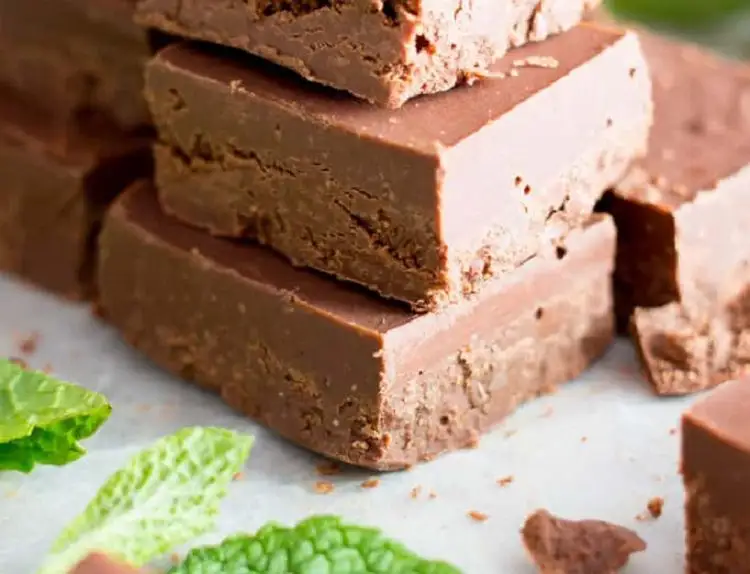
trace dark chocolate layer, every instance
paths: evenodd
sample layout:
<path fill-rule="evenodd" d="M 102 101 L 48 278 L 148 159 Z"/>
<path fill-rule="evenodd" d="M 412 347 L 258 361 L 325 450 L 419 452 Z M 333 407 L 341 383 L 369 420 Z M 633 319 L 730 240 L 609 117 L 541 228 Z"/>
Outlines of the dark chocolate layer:
<path fill-rule="evenodd" d="M 497 76 L 474 87 L 413 101 L 394 113 L 306 83 L 272 66 L 215 53 L 205 47 L 173 46 L 163 51 L 148 65 L 147 94 L 161 137 L 156 149 L 158 189 L 166 212 L 218 235 L 255 238 L 284 254 L 296 265 L 311 267 L 363 285 L 386 296 L 409 302 L 417 310 L 430 310 L 480 291 L 483 283 L 512 270 L 538 252 L 548 249 L 589 216 L 602 191 L 622 175 L 630 161 L 644 149 L 651 113 L 649 81 L 635 37 L 596 27 L 581 26 L 544 44 L 515 50 L 492 69 Z M 556 59 L 554 67 L 532 64 L 545 55 Z"/>
<path fill-rule="evenodd" d="M 571 235 L 559 257 L 536 258 L 505 279 L 491 283 L 481 296 L 438 313 L 418 315 L 360 290 L 304 270 L 295 269 L 264 248 L 208 236 L 162 215 L 149 184 L 141 184 L 129 192 L 110 212 L 101 241 L 99 281 L 103 311 L 129 342 L 166 369 L 220 393 L 226 402 L 292 440 L 311 449 L 357 465 L 383 469 L 400 468 L 451 449 L 469 445 L 522 402 L 575 377 L 606 349 L 612 338 L 610 278 L 615 234 L 610 220 L 601 220 Z"/>
<path fill-rule="evenodd" d="M 511 47 L 542 39 L 572 27 L 579 22 L 585 9 L 598 4 L 600 0 L 564 0 L 548 3 L 537 0 L 484 0 L 467 5 L 459 0 L 431 0 L 372 2 L 365 0 L 250 0 L 238 3 L 233 0 L 139 0 L 137 14 L 139 23 L 179 36 L 232 46 L 288 67 L 307 79 L 347 91 L 383 106 L 395 108 L 417 95 L 445 91 L 484 72 Z"/>

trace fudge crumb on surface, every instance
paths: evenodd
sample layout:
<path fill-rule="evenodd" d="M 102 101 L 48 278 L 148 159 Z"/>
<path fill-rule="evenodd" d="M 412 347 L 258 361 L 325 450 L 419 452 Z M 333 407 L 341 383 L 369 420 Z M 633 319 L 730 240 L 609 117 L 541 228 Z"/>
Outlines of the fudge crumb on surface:
<path fill-rule="evenodd" d="M 323 476 L 334 476 L 340 474 L 342 471 L 341 466 L 337 463 L 333 461 L 324 461 L 316 466 L 316 471 L 318 475 Z"/>
<path fill-rule="evenodd" d="M 317 494 L 330 494 L 335 488 L 334 484 L 329 481 L 317 481 L 315 485 L 314 489 Z"/>
<path fill-rule="evenodd" d="M 378 487 L 380 484 L 380 479 L 374 478 L 370 478 L 362 482 L 360 486 L 365 489 L 370 489 Z"/>
<path fill-rule="evenodd" d="M 429 494 L 428 495 L 428 499 L 433 500 L 437 498 L 437 494 L 434 490 L 430 490 Z"/>
<path fill-rule="evenodd" d="M 472 510 L 467 513 L 468 517 L 477 522 L 485 522 L 490 518 L 487 514 L 476 510 Z"/>
<path fill-rule="evenodd" d="M 653 518 L 658 518 L 662 515 L 664 503 L 664 499 L 661 497 L 654 497 L 648 501 L 647 505 L 647 509 Z"/>
<path fill-rule="evenodd" d="M 496 480 L 498 485 L 502 487 L 506 487 L 510 485 L 514 480 L 514 476 L 513 475 L 509 475 Z"/>
<path fill-rule="evenodd" d="M 412 499 L 416 499 L 420 496 L 422 489 L 421 485 L 416 485 L 410 492 L 410 496 Z"/>
<path fill-rule="evenodd" d="M 40 335 L 36 331 L 22 337 L 18 341 L 18 350 L 20 354 L 26 355 L 30 355 L 36 352 L 39 342 Z"/>
<path fill-rule="evenodd" d="M 556 517 L 546 510 L 538 510 L 528 517 L 521 531 L 523 543 L 531 560 L 536 566 L 541 574 L 614 574 L 626 565 L 632 553 L 644 551 L 647 544 L 633 531 L 621 526 L 598 520 L 568 520 Z"/>
<path fill-rule="evenodd" d="M 646 507 L 646 511 L 639 514 L 636 517 L 637 520 L 642 521 L 659 518 L 662 515 L 664 503 L 664 499 L 660 497 L 652 497 L 648 502 Z"/>

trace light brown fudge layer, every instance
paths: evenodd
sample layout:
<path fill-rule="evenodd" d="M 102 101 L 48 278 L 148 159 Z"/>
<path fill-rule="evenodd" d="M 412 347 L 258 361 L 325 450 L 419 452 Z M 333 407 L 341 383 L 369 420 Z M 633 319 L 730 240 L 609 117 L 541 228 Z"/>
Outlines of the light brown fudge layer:
<path fill-rule="evenodd" d="M 742 64 L 721 60 L 697 48 L 642 34 L 642 44 L 653 75 L 655 114 L 648 154 L 602 202 L 604 210 L 612 214 L 618 229 L 618 251 L 614 284 L 619 327 L 625 330 L 630 322 L 649 378 L 656 391 L 662 394 L 683 394 L 703 389 L 748 371 L 748 307 L 746 291 L 750 286 L 750 243 L 746 240 L 750 223 L 750 115 L 750 68 Z"/>
<path fill-rule="evenodd" d="M 132 23 L 134 2 L 129 0 L 11 0 L 0 2 L 0 85 L 19 94 L 63 128 L 83 121 L 90 122 L 94 115 L 97 122 L 105 122 L 128 131 L 150 125 L 150 118 L 143 94 L 143 68 L 151 53 L 150 34 Z"/>
<path fill-rule="evenodd" d="M 266 249 L 211 237 L 166 217 L 160 212 L 149 184 L 132 189 L 110 212 L 101 240 L 99 282 L 103 312 L 131 344 L 167 370 L 219 393 L 229 404 L 300 445 L 351 464 L 378 469 L 398 469 L 477 442 L 479 436 L 512 412 L 518 405 L 576 377 L 608 347 L 613 337 L 611 274 L 615 240 L 613 223 L 605 218 L 570 236 L 563 259 L 537 257 L 506 278 L 495 282 L 481 297 L 436 314 L 417 315 L 362 291 L 308 271 L 296 269 Z"/>
<path fill-rule="evenodd" d="M 409 302 L 418 311 L 433 310 L 481 291 L 483 283 L 511 271 L 538 252 L 552 249 L 562 237 L 589 217 L 603 190 L 621 177 L 633 158 L 643 153 L 651 120 L 650 84 L 636 37 L 597 27 L 583 25 L 542 45 L 518 49 L 493 68 L 508 77 L 491 79 L 481 85 L 411 102 L 397 113 L 380 109 L 311 85 L 267 66 L 228 59 L 190 46 L 171 46 L 150 63 L 147 73 L 147 94 L 159 132 L 156 177 L 161 203 L 170 215 L 219 235 L 254 238 L 287 256 L 296 265 L 314 268 L 360 284 L 387 297 Z M 544 55 L 557 57 L 557 67 L 515 65 Z"/>
<path fill-rule="evenodd" d="M 250 0 L 239 3 L 233 0 L 138 0 L 137 19 L 140 23 L 182 37 L 204 40 L 241 49 L 293 70 L 306 79 L 341 89 L 385 107 L 397 108 L 414 96 L 445 91 L 484 72 L 509 49 L 565 31 L 579 23 L 585 10 L 599 4 L 599 0 L 478 0 L 469 4 L 459 0 Z"/>

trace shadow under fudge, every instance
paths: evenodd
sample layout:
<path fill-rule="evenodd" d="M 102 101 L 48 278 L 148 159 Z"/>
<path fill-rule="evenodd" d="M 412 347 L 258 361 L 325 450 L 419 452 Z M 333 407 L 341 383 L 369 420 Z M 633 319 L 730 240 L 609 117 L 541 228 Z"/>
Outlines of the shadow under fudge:
<path fill-rule="evenodd" d="M 685 513 L 687 574 L 745 574 L 750 572 L 750 427 L 747 416 L 750 411 L 750 379 L 739 379 L 725 384 L 697 403 L 682 416 L 682 473 L 686 494 Z"/>
<path fill-rule="evenodd" d="M 151 170 L 149 140 L 136 137 L 113 136 L 108 132 L 97 135 L 72 134 L 64 154 L 59 150 L 56 130 L 39 113 L 0 90 L 0 180 L 2 187 L 0 194 L 0 271 L 10 272 L 44 289 L 74 299 L 86 299 L 94 295 L 95 245 L 105 210 L 114 197 L 136 179 L 148 176 Z"/>
<path fill-rule="evenodd" d="M 540 251 L 548 249 L 589 217 L 602 192 L 620 178 L 634 157 L 644 152 L 651 119 L 650 84 L 636 37 L 599 27 L 582 25 L 543 44 L 516 49 L 492 69 L 498 75 L 472 87 L 416 100 L 395 112 L 376 108 L 342 94 L 307 84 L 281 69 L 204 46 L 180 45 L 164 49 L 147 67 L 147 96 L 160 135 L 155 154 L 159 198 L 166 212 L 217 235 L 254 238 L 285 255 L 296 265 L 314 268 L 365 286 L 385 296 L 409 302 L 416 311 L 431 311 L 479 292 L 486 281 L 509 272 Z M 554 64 L 524 64 L 540 57 L 553 58 Z"/>
<path fill-rule="evenodd" d="M 133 23 L 134 1 L 127 0 L 23 0 L 0 2 L 0 86 L 22 95 L 30 104 L 48 116 L 48 121 L 58 123 L 62 137 L 69 125 L 74 129 L 90 125 L 117 128 L 125 132 L 146 130 L 151 123 L 148 109 L 143 98 L 143 69 L 149 57 L 164 41 L 159 35 L 140 28 Z"/>
<path fill-rule="evenodd" d="M 614 279 L 619 329 L 626 330 L 632 321 L 633 334 L 649 378 L 659 394 L 683 394 L 700 390 L 746 373 L 750 364 L 750 246 L 747 235 L 750 224 L 750 130 L 750 68 L 743 64 L 723 61 L 696 48 L 641 33 L 642 44 L 653 75 L 655 115 L 648 154 L 615 189 L 605 196 L 599 208 L 613 215 L 618 231 L 617 263 Z"/>
<path fill-rule="evenodd" d="M 534 0 L 477 0 L 468 4 L 458 0 L 386 0 L 382 2 L 367 0 L 249 0 L 238 3 L 232 0 L 138 0 L 136 16 L 138 23 L 182 37 L 208 41 L 241 49 L 291 69 L 306 79 L 344 90 L 382 106 L 397 108 L 413 96 L 447 90 L 484 72 L 511 47 L 541 40 L 571 28 L 582 19 L 584 11 L 599 4 L 599 0 L 560 0 L 553 2 Z"/>
<path fill-rule="evenodd" d="M 213 237 L 161 214 L 151 184 L 139 183 L 117 201 L 109 213 L 100 244 L 99 286 L 104 314 L 133 346 L 169 371 L 219 393 L 227 403 L 302 446 L 354 465 L 378 469 L 400 469 L 456 448 L 475 445 L 479 437 L 524 402 L 576 377 L 604 352 L 614 337 L 610 276 L 615 246 L 614 227 L 606 215 L 570 235 L 558 256 L 534 258 L 503 279 L 491 283 L 480 297 L 432 314 L 416 314 L 355 287 L 292 266 L 263 247 Z"/>

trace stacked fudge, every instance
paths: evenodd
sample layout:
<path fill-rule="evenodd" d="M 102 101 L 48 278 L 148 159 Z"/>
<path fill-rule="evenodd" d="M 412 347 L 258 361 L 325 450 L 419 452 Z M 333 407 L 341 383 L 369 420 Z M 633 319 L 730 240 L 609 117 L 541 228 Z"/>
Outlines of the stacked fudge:
<path fill-rule="evenodd" d="M 11 272 L 47 289 L 72 298 L 86 298 L 93 292 L 95 241 L 105 209 L 115 195 L 134 180 L 148 174 L 151 161 L 148 147 L 149 113 L 142 95 L 142 70 L 152 48 L 151 35 L 132 24 L 133 2 L 128 0 L 25 0 L 0 2 L 0 212 L 0 270 Z"/>
<path fill-rule="evenodd" d="M 352 464 L 379 469 L 401 468 L 451 449 L 469 445 L 521 403 L 575 377 L 609 346 L 614 330 L 611 278 L 616 233 L 610 216 L 593 214 L 596 202 L 645 151 L 652 114 L 650 77 L 635 34 L 579 22 L 591 2 L 422 2 L 257 2 L 144 0 L 137 3 L 136 18 L 142 25 L 194 40 L 163 48 L 146 66 L 146 96 L 157 130 L 155 181 L 135 184 L 111 209 L 101 240 L 98 278 L 103 311 L 131 343 L 163 367 L 220 394 L 226 402 L 301 445 Z"/>

